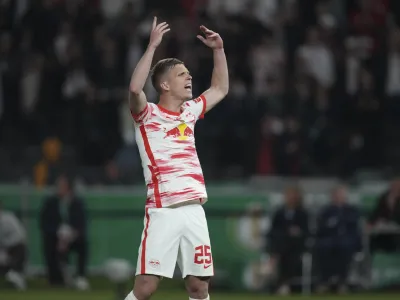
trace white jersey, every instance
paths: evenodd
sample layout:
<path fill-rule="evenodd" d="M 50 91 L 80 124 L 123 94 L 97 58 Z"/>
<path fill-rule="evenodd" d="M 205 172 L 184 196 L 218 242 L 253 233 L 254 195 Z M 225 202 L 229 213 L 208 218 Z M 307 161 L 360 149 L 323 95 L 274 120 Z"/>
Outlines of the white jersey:
<path fill-rule="evenodd" d="M 166 207 L 183 202 L 198 199 L 203 203 L 207 200 L 207 196 L 203 174 L 195 146 L 194 129 L 197 120 L 203 116 L 206 106 L 206 100 L 203 95 L 196 99 L 185 102 L 182 106 L 180 112 L 172 112 L 152 103 L 148 103 L 142 112 L 136 115 L 132 114 L 136 129 L 136 139 L 141 158 L 147 190 L 146 208 L 157 208 Z"/>

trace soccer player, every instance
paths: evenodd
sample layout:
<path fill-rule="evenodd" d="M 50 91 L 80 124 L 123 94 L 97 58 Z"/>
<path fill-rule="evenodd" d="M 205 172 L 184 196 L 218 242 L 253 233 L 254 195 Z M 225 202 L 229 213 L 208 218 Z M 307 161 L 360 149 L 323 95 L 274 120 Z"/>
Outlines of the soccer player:
<path fill-rule="evenodd" d="M 214 58 L 214 67 L 210 88 L 197 98 L 192 101 L 192 77 L 184 63 L 174 58 L 164 59 L 156 63 L 151 72 L 152 83 L 159 94 L 159 104 L 148 103 L 143 88 L 149 74 L 155 50 L 160 44 L 165 33 L 171 30 L 166 22 L 157 24 L 157 18 L 154 18 L 148 47 L 133 73 L 130 85 L 130 106 L 136 129 L 136 138 L 141 157 L 147 189 L 147 194 L 143 233 L 138 256 L 136 278 L 133 290 L 125 300 L 147 300 L 155 292 L 162 277 L 172 278 L 176 263 L 180 268 L 191 300 L 208 300 L 208 282 L 214 272 L 209 235 L 205 213 L 202 206 L 208 199 L 201 167 L 195 147 L 194 128 L 196 121 L 226 96 L 229 86 L 227 62 L 221 37 L 204 26 L 199 27 L 203 34 L 196 37 L 212 50 Z"/>

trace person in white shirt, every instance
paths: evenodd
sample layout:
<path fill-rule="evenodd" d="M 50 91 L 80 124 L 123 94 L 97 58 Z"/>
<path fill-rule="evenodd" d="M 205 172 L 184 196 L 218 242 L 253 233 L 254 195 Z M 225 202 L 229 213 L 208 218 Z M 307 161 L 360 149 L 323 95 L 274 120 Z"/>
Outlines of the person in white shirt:
<path fill-rule="evenodd" d="M 318 84 L 325 88 L 330 88 L 333 84 L 335 80 L 334 65 L 334 60 L 333 55 L 329 48 L 323 43 L 320 36 L 320 32 L 315 28 L 311 28 L 307 33 L 306 43 L 298 48 L 298 56 L 302 63 L 305 72 L 316 80 Z"/>
<path fill-rule="evenodd" d="M 0 202 L 0 253 L 1 259 L 0 263 L 6 268 L 6 280 L 10 282 L 18 289 L 22 290 L 26 288 L 26 284 L 24 276 L 24 268 L 26 260 L 26 233 L 24 228 L 21 223 L 13 213 L 2 209 L 2 205 Z"/>
<path fill-rule="evenodd" d="M 321 37 L 321 32 L 316 28 L 310 28 L 307 33 L 305 44 L 301 45 L 297 51 L 298 67 L 300 71 L 314 79 L 317 85 L 316 88 L 316 99 L 318 107 L 323 108 L 327 107 L 329 99 L 329 92 L 335 82 L 336 78 L 333 53 L 323 41 Z"/>

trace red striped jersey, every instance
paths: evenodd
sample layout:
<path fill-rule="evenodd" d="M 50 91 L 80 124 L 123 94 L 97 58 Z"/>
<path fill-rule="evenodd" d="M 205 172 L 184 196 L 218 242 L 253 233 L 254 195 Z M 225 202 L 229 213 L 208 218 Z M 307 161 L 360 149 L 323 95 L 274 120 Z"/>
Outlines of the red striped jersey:
<path fill-rule="evenodd" d="M 195 146 L 194 129 L 197 120 L 204 116 L 206 105 L 206 100 L 203 95 L 196 99 L 185 102 L 182 106 L 180 112 L 171 112 L 160 106 L 149 102 L 142 112 L 136 115 L 132 114 L 136 128 L 135 135 L 141 158 L 145 181 L 147 186 L 147 193 L 146 208 L 160 208 L 192 200 L 200 199 L 202 203 L 207 202 L 207 196 L 203 174 Z"/>

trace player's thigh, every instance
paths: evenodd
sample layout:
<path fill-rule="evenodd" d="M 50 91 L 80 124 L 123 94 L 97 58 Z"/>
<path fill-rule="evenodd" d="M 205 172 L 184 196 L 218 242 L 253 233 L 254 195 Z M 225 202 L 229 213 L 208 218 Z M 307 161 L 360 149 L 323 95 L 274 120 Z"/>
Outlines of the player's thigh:
<path fill-rule="evenodd" d="M 200 277 L 209 277 L 214 275 L 214 271 L 210 239 L 207 222 L 204 210 L 201 205 L 194 205 L 186 208 L 186 224 L 184 234 L 180 243 L 178 264 L 182 272 L 182 276 L 185 277 L 190 275 Z"/>
<path fill-rule="evenodd" d="M 146 209 L 146 213 L 144 221 L 144 229 L 138 255 L 136 275 L 159 275 L 157 276 L 172 278 L 176 263 L 181 235 L 182 221 L 173 209 L 163 208 L 156 208 L 154 209 Z"/>

